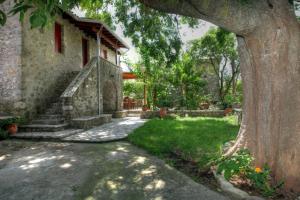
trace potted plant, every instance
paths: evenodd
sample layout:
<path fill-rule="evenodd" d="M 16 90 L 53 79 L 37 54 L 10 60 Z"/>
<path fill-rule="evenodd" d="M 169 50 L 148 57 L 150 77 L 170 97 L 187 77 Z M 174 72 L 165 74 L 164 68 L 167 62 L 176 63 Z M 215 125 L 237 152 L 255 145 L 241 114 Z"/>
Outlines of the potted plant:
<path fill-rule="evenodd" d="M 233 96 L 229 94 L 230 95 L 226 95 L 223 103 L 224 109 L 224 115 L 228 115 L 228 114 L 232 113 L 233 109 L 232 104 L 233 106 L 234 100 L 235 100 Z"/>
<path fill-rule="evenodd" d="M 201 97 L 200 100 L 200 106 L 199 106 L 201 110 L 204 110 L 209 109 L 210 103 L 212 99 L 210 95 L 205 95 Z"/>
<path fill-rule="evenodd" d="M 159 109 L 159 114 L 160 118 L 164 118 L 167 114 L 167 109 L 169 106 L 170 105 L 168 101 L 164 99 L 162 100 L 160 100 L 159 103 L 160 111 Z"/>
<path fill-rule="evenodd" d="M 144 111 L 144 112 L 148 110 L 148 108 L 149 110 L 148 105 L 143 105 L 142 107 L 142 111 Z"/>
<path fill-rule="evenodd" d="M 20 124 L 23 120 L 19 117 L 6 117 L 8 118 L 1 119 L 0 122 L 0 128 L 7 131 L 9 135 L 13 135 L 17 133 L 18 129 L 18 124 Z"/>

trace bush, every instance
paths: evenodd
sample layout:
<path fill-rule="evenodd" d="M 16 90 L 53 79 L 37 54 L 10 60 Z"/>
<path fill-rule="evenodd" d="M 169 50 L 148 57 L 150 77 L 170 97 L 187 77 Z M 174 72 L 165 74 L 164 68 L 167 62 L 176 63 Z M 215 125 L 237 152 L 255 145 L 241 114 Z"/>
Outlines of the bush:
<path fill-rule="evenodd" d="M 133 98 L 139 99 L 143 99 L 144 82 L 143 84 L 143 82 L 131 81 L 124 81 L 124 85 L 123 90 L 124 96 L 127 96 Z"/>
<path fill-rule="evenodd" d="M 271 172 L 268 166 L 266 164 L 263 168 L 257 167 L 254 168 L 252 165 L 253 160 L 254 160 L 249 151 L 244 149 L 239 151 L 232 156 L 227 158 L 223 158 L 217 161 L 217 173 L 222 174 L 226 180 L 230 180 L 233 176 L 237 176 L 243 179 L 248 179 L 252 187 L 257 190 L 261 192 L 261 194 L 268 197 L 276 195 L 276 189 L 280 188 L 283 184 L 283 182 L 279 182 L 278 184 L 274 185 L 271 184 Z"/>
<path fill-rule="evenodd" d="M 8 138 L 9 136 L 8 132 L 0 128 L 0 140 L 4 140 Z"/>
<path fill-rule="evenodd" d="M 5 129 L 6 127 L 7 126 L 13 124 L 19 124 L 17 125 L 22 124 L 26 121 L 21 117 L 12 117 L 10 118 L 0 120 L 0 127 L 1 129 Z"/>

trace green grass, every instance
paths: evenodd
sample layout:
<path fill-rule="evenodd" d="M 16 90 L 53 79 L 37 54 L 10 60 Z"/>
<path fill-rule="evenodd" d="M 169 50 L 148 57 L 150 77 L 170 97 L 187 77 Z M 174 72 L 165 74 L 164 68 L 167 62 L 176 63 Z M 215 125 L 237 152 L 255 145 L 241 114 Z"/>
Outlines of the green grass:
<path fill-rule="evenodd" d="M 171 152 L 180 151 L 185 159 L 189 159 L 198 163 L 200 168 L 206 166 L 211 161 L 221 156 L 221 147 L 226 142 L 235 139 L 239 128 L 234 116 L 223 118 L 206 118 L 202 117 L 192 118 L 162 119 L 153 119 L 147 122 L 141 127 L 137 129 L 131 134 L 129 136 L 129 141 L 134 144 L 145 149 L 149 152 L 155 155 L 163 158 L 167 158 Z"/>

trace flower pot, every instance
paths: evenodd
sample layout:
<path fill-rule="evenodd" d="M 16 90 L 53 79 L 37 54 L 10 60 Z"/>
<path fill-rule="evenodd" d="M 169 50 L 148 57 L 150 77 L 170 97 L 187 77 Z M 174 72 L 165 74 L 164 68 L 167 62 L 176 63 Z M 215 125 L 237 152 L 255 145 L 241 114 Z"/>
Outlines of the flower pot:
<path fill-rule="evenodd" d="M 202 110 L 206 110 L 209 109 L 210 104 L 208 103 L 201 103 L 200 106 L 201 111 Z"/>
<path fill-rule="evenodd" d="M 142 108 L 142 111 L 147 111 L 148 109 L 148 108 L 145 104 Z"/>
<path fill-rule="evenodd" d="M 231 113 L 232 113 L 233 109 L 231 108 L 227 108 L 224 110 L 224 114 L 225 116 Z"/>
<path fill-rule="evenodd" d="M 13 135 L 17 133 L 18 129 L 18 128 L 17 124 L 9 124 L 11 125 L 7 125 L 6 128 L 7 132 L 11 135 Z"/>
<path fill-rule="evenodd" d="M 161 109 L 160 107 L 160 113 L 159 111 L 160 117 L 160 118 L 164 118 L 167 114 L 167 108 L 162 107 Z"/>

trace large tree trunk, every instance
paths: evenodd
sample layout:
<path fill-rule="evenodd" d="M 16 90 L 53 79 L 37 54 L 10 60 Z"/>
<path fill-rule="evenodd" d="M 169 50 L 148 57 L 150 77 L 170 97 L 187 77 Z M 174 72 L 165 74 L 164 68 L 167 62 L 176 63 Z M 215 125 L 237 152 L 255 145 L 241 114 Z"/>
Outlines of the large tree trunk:
<path fill-rule="evenodd" d="M 281 16 L 266 16 L 265 23 L 263 27 L 244 37 L 238 37 L 239 49 L 241 60 L 241 70 L 244 88 L 244 92 L 243 119 L 237 143 L 235 147 L 240 146 L 249 148 L 253 154 L 255 158 L 256 165 L 261 167 L 266 163 L 270 166 L 277 180 L 284 180 L 287 188 L 293 188 L 300 191 L 300 89 L 300 31 L 298 23 L 286 13 L 284 16 L 282 12 Z"/>
<path fill-rule="evenodd" d="M 248 7 L 244 7 L 238 4 L 238 0 L 211 0 L 207 1 L 185 0 L 178 0 L 178 4 L 174 3 L 174 0 L 167 0 L 163 2 L 156 0 L 143 0 L 143 2 L 152 7 L 163 11 L 201 18 L 214 23 L 234 32 L 238 35 L 239 50 L 241 65 L 241 73 L 243 82 L 244 100 L 242 125 L 235 145 L 228 154 L 240 148 L 249 148 L 255 158 L 255 165 L 262 167 L 266 162 L 271 168 L 275 179 L 285 181 L 285 188 L 300 192 L 300 71 L 300 26 L 287 0 L 267 0 L 251 1 L 252 5 Z M 227 13 L 224 14 L 225 7 Z"/>

